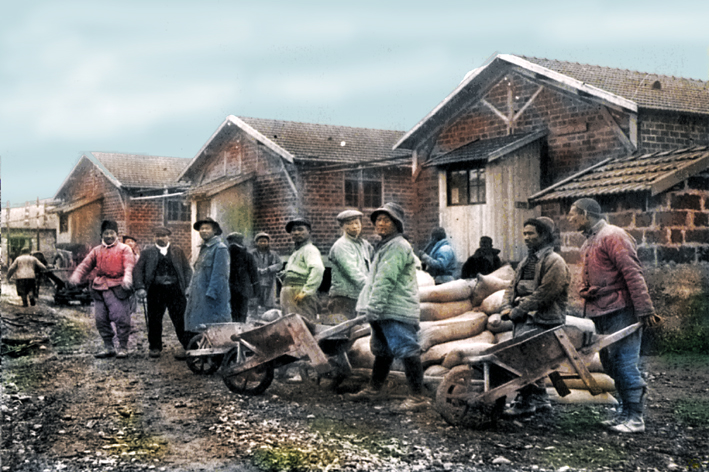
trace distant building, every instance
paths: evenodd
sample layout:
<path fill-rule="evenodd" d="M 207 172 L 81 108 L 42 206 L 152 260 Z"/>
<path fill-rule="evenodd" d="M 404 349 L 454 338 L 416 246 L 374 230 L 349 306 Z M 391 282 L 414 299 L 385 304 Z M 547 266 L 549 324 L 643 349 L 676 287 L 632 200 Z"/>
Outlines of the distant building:
<path fill-rule="evenodd" d="M 2 237 L 0 249 L 1 265 L 6 266 L 19 255 L 22 248 L 27 247 L 32 252 L 41 251 L 49 261 L 54 256 L 58 221 L 57 216 L 49 212 L 53 199 L 38 199 L 34 202 L 27 202 L 23 205 L 13 206 L 8 202 L 5 208 L 2 208 L 0 222 L 0 230 Z"/>

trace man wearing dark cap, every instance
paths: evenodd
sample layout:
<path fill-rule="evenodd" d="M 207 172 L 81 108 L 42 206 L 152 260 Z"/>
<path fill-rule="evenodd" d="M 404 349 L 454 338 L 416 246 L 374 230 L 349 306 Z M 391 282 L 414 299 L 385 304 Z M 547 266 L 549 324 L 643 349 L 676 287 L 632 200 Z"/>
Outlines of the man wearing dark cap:
<path fill-rule="evenodd" d="M 283 276 L 283 285 L 280 295 L 281 310 L 284 315 L 296 313 L 313 321 L 317 320 L 318 310 L 317 290 L 321 285 L 325 269 L 319 250 L 311 242 L 311 224 L 307 219 L 297 218 L 286 223 L 286 232 L 290 234 L 295 247 L 286 264 Z"/>
<path fill-rule="evenodd" d="M 191 338 L 199 332 L 207 324 L 230 322 L 231 317 L 229 281 L 230 261 L 229 250 L 219 237 L 222 233 L 219 223 L 208 216 L 196 222 L 193 226 L 194 230 L 198 231 L 202 240 L 197 259 L 194 265 L 194 273 L 188 289 L 188 297 L 185 315 L 185 335 Z"/>
<path fill-rule="evenodd" d="M 550 329 L 565 323 L 568 300 L 568 289 L 570 282 L 570 272 L 563 258 L 554 251 L 554 236 L 555 224 L 549 217 L 530 218 L 524 222 L 523 237 L 529 253 L 518 265 L 513 282 L 506 290 L 501 314 L 504 319 L 508 318 L 514 322 L 513 334 L 515 338 L 532 331 Z M 522 388 L 512 406 L 504 413 L 509 416 L 529 415 L 539 411 L 552 409 L 543 380 Z"/>
<path fill-rule="evenodd" d="M 358 300 L 356 308 L 358 314 L 366 315 L 372 330 L 370 348 L 375 357 L 370 384 L 363 390 L 347 398 L 355 401 L 384 399 L 383 388 L 394 360 L 402 359 L 410 394 L 396 409 L 400 411 L 416 411 L 427 407 L 430 403 L 423 393 L 423 370 L 420 358 L 421 351 L 418 339 L 420 319 L 420 307 L 414 253 L 412 248 L 403 236 L 404 226 L 404 210 L 397 203 L 387 203 L 372 213 L 371 220 L 381 240 L 375 247 L 370 270 Z"/>
<path fill-rule="evenodd" d="M 254 237 L 255 247 L 251 253 L 256 262 L 259 279 L 259 286 L 255 299 L 255 317 L 258 318 L 258 313 L 259 307 L 263 307 L 267 310 L 273 309 L 275 306 L 276 276 L 283 266 L 280 256 L 270 249 L 270 235 L 264 232 L 260 232 Z"/>
<path fill-rule="evenodd" d="M 461 268 L 461 279 L 474 279 L 478 274 L 487 275 L 502 267 L 502 263 L 499 256 L 500 250 L 493 248 L 493 240 L 488 236 L 482 236 L 479 241 L 479 247 L 472 256 L 468 258 Z"/>
<path fill-rule="evenodd" d="M 568 216 L 569 222 L 587 238 L 581 249 L 583 266 L 580 296 L 585 300 L 584 309 L 585 317 L 593 319 L 598 334 L 610 334 L 642 320 L 644 327 L 652 327 L 661 321 L 655 312 L 637 254 L 635 240 L 621 228 L 607 223 L 604 219 L 600 205 L 593 199 L 583 198 L 573 203 Z M 638 367 L 642 335 L 642 329 L 599 352 L 604 369 L 614 381 L 620 404 L 615 416 L 602 424 L 619 433 L 637 433 L 646 431 L 643 415 L 646 386 Z"/>
<path fill-rule="evenodd" d="M 258 289 L 259 279 L 255 260 L 243 244 L 244 240 L 244 234 L 237 232 L 233 232 L 228 235 L 226 239 L 228 245 L 230 256 L 230 268 L 229 283 L 231 299 L 230 301 L 232 322 L 245 323 L 247 319 L 249 299 L 255 296 Z"/>
<path fill-rule="evenodd" d="M 130 247 L 134 255 L 137 263 L 140 256 L 140 248 L 136 238 L 132 236 L 128 235 L 124 235 L 122 238 L 122 242 Z"/>
<path fill-rule="evenodd" d="M 329 259 L 332 265 L 331 287 L 329 293 L 328 311 L 333 315 L 344 315 L 349 319 L 356 317 L 356 306 L 358 297 L 364 285 L 371 261 L 372 247 L 370 243 L 360 237 L 362 226 L 362 213 L 356 210 L 345 210 L 337 215 L 336 219 L 343 231 L 343 235 L 333 244 L 329 253 Z"/>
<path fill-rule="evenodd" d="M 131 302 L 133 287 L 132 271 L 135 263 L 134 254 L 128 246 L 118 241 L 118 226 L 116 222 L 111 220 L 104 220 L 101 226 L 102 244 L 93 248 L 73 273 L 69 280 L 69 284 L 78 284 L 96 268 L 96 274 L 91 286 L 91 291 L 94 302 L 94 310 L 96 326 L 103 340 L 104 349 L 94 356 L 98 358 L 106 358 L 115 356 L 119 358 L 124 358 L 128 356 L 128 344 L 131 327 Z M 118 351 L 114 350 L 113 340 L 114 332 L 111 322 L 115 323 L 119 346 Z"/>
<path fill-rule="evenodd" d="M 147 299 L 147 323 L 149 347 L 149 357 L 154 358 L 160 357 L 163 346 L 162 341 L 163 316 L 166 308 L 167 309 L 179 341 L 184 348 L 189 340 L 185 338 L 184 317 L 186 302 L 185 291 L 191 280 L 192 272 L 189 262 L 182 250 L 170 242 L 171 231 L 164 227 L 159 227 L 154 230 L 154 244 L 144 250 L 133 271 L 133 275 L 137 298 L 141 300 Z M 183 356 L 184 349 L 180 350 L 175 356 L 179 358 Z"/>

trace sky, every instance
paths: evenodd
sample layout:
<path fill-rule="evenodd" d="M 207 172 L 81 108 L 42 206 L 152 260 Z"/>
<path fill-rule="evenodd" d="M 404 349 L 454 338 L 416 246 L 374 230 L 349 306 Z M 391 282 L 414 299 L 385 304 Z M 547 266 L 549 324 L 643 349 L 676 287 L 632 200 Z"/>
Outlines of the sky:
<path fill-rule="evenodd" d="M 626 0 L 604 1 L 407 1 L 180 1 L 59 1 L 0 0 L 0 167 L 2 207 L 52 197 L 84 152 L 97 151 L 193 158 L 228 115 L 409 131 L 451 92 L 470 70 L 480 66 L 499 52 L 709 80 L 709 2 L 681 0 L 666 2 Z"/>

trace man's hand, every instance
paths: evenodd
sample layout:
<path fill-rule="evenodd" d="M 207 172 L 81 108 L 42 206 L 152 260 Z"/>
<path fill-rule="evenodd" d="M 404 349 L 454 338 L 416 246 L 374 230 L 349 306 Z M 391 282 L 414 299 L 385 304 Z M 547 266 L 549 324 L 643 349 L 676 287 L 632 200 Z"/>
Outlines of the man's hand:
<path fill-rule="evenodd" d="M 301 302 L 306 296 L 306 294 L 302 291 L 300 292 L 294 296 L 293 300 L 297 303 Z"/>
<path fill-rule="evenodd" d="M 526 312 L 516 307 L 510 311 L 509 316 L 511 320 L 516 322 L 524 320 L 525 315 L 526 317 Z"/>
<path fill-rule="evenodd" d="M 509 315 L 512 309 L 510 308 L 505 308 L 499 313 L 501 320 L 509 320 Z"/>
<path fill-rule="evenodd" d="M 644 328 L 650 328 L 655 327 L 661 324 L 664 320 L 658 315 L 654 313 L 649 315 L 641 317 L 641 319 Z"/>
<path fill-rule="evenodd" d="M 122 283 L 121 281 L 121 286 L 124 290 L 129 291 L 132 289 L 132 283 L 123 281 Z"/>
<path fill-rule="evenodd" d="M 136 295 L 138 299 L 143 300 L 146 298 L 147 294 L 146 290 L 144 289 L 140 289 L 136 291 Z"/>

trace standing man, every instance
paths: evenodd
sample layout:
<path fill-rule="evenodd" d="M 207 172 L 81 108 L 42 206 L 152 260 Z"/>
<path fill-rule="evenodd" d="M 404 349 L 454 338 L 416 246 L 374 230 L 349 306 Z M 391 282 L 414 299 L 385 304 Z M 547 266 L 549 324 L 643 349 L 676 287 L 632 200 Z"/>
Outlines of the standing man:
<path fill-rule="evenodd" d="M 436 284 L 440 284 L 454 280 L 454 276 L 457 264 L 455 254 L 446 236 L 445 229 L 438 227 L 432 230 L 430 241 L 422 252 L 420 258 L 425 267 L 426 272 L 433 276 Z"/>
<path fill-rule="evenodd" d="M 255 236 L 255 248 L 251 253 L 254 257 L 256 262 L 259 279 L 259 288 L 256 295 L 255 312 L 254 314 L 255 318 L 259 318 L 259 307 L 263 306 L 267 311 L 275 307 L 276 279 L 276 275 L 281 269 L 282 263 L 279 255 L 270 250 L 270 235 L 262 231 Z"/>
<path fill-rule="evenodd" d="M 635 240 L 621 228 L 607 223 L 603 217 L 600 205 L 593 199 L 583 198 L 573 203 L 568 216 L 569 222 L 587 238 L 581 249 L 583 260 L 582 283 L 579 295 L 585 300 L 584 309 L 585 317 L 593 319 L 598 334 L 609 334 L 629 326 L 640 320 L 646 328 L 659 324 L 660 319 L 655 312 L 637 255 Z M 614 418 L 603 423 L 613 431 L 623 433 L 639 433 L 645 431 L 643 414 L 646 386 L 638 367 L 643 330 L 639 330 L 600 352 L 601 361 L 605 371 L 613 378 L 620 402 Z"/>
<path fill-rule="evenodd" d="M 402 359 L 411 395 L 398 406 L 398 411 L 416 411 L 427 407 L 429 403 L 423 392 L 423 370 L 420 358 L 420 346 L 418 340 L 420 316 L 420 307 L 414 254 L 410 245 L 403 236 L 404 226 L 404 211 L 397 203 L 387 203 L 372 213 L 371 219 L 381 240 L 375 248 L 370 271 L 359 297 L 356 309 L 359 314 L 365 314 L 371 326 L 371 350 L 375 357 L 370 383 L 365 389 L 348 397 L 355 401 L 380 399 L 384 397 L 383 388 L 394 359 Z"/>
<path fill-rule="evenodd" d="M 318 306 L 317 291 L 321 284 L 325 269 L 321 257 L 320 251 L 311 243 L 311 224 L 307 219 L 297 218 L 286 223 L 286 232 L 290 234 L 295 246 L 294 251 L 289 258 L 284 269 L 284 278 L 280 296 L 281 307 L 283 315 L 296 313 L 307 318 L 312 321 L 316 321 L 318 313 Z"/>
<path fill-rule="evenodd" d="M 101 227 L 102 244 L 93 248 L 73 273 L 69 280 L 71 284 L 77 285 L 96 268 L 96 275 L 91 285 L 91 291 L 94 302 L 94 310 L 96 326 L 103 340 L 104 349 L 94 356 L 98 358 L 106 358 L 115 356 L 119 358 L 124 358 L 128 356 L 128 344 L 131 327 L 131 302 L 133 286 L 132 272 L 135 264 L 134 254 L 128 246 L 118 241 L 118 226 L 116 222 L 111 220 L 104 220 Z M 111 322 L 115 323 L 119 347 L 116 353 L 113 343 L 114 332 Z"/>
<path fill-rule="evenodd" d="M 16 279 L 15 283 L 18 296 L 22 299 L 23 307 L 27 307 L 29 298 L 29 305 L 35 306 L 37 296 L 37 279 L 39 272 L 47 270 L 46 266 L 35 257 L 30 254 L 30 249 L 26 247 L 21 250 L 21 255 L 17 257 L 8 270 L 7 275 L 8 282 L 16 272 Z"/>
<path fill-rule="evenodd" d="M 136 263 L 138 262 L 140 255 L 141 251 L 136 238 L 132 236 L 128 235 L 124 235 L 122 238 L 122 242 L 128 246 L 129 246 L 135 257 Z"/>
<path fill-rule="evenodd" d="M 523 237 L 529 253 L 518 265 L 513 282 L 506 290 L 501 315 L 514 321 L 513 337 L 516 338 L 531 331 L 550 329 L 565 323 L 568 300 L 568 290 L 570 283 L 570 272 L 563 258 L 554 251 L 554 221 L 546 217 L 530 218 L 524 222 Z M 529 415 L 539 411 L 552 409 L 543 379 L 534 384 L 521 388 L 511 408 L 504 412 L 507 416 Z"/>
<path fill-rule="evenodd" d="M 171 244 L 170 240 L 171 232 L 168 228 L 159 227 L 154 230 L 154 244 L 144 250 L 133 271 L 133 275 L 137 298 L 141 300 L 147 299 L 147 323 L 149 347 L 149 357 L 154 358 L 160 357 L 162 349 L 162 332 L 164 311 L 167 309 L 179 341 L 184 349 L 189 341 L 185 336 L 184 317 L 186 302 L 185 291 L 191 280 L 192 272 L 189 262 L 181 249 Z M 183 357 L 183 350 L 176 355 L 177 359 Z"/>
<path fill-rule="evenodd" d="M 243 243 L 244 237 L 242 233 L 235 232 L 230 234 L 226 238 L 229 250 L 230 258 L 230 269 L 229 282 L 231 301 L 230 300 L 232 322 L 245 323 L 247 319 L 249 299 L 255 295 L 259 287 L 258 273 L 255 259 L 247 250 Z"/>
<path fill-rule="evenodd" d="M 366 280 L 366 276 L 369 271 L 373 249 L 370 243 L 360 237 L 362 226 L 362 213 L 355 210 L 346 210 L 337 215 L 336 219 L 343 231 L 343 235 L 333 244 L 329 253 L 329 259 L 332 263 L 332 274 L 328 308 L 330 314 L 343 314 L 349 319 L 356 317 L 356 308 L 357 300 Z"/>
<path fill-rule="evenodd" d="M 185 315 L 185 335 L 189 340 L 200 331 L 200 325 L 229 322 L 231 318 L 229 281 L 230 259 L 228 247 L 218 237 L 222 232 L 219 224 L 209 216 L 196 222 L 193 226 L 194 230 L 198 231 L 202 240 L 197 259 L 194 265 L 194 272 L 192 280 L 187 291 L 188 297 Z"/>

